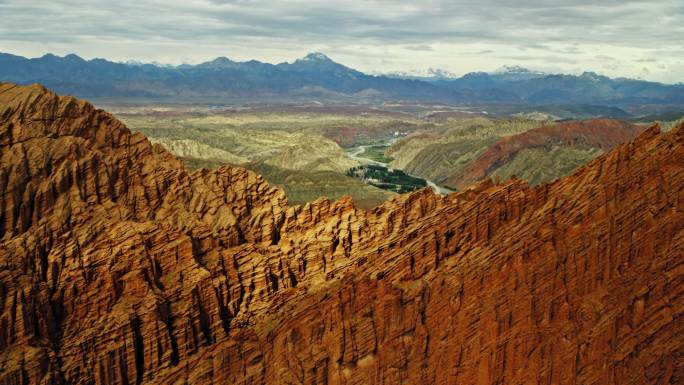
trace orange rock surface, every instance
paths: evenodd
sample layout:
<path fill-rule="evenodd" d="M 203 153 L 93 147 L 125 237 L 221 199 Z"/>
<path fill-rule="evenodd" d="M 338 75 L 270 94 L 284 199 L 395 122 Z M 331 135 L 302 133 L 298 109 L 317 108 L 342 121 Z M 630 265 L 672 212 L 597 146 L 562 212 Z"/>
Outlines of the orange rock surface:
<path fill-rule="evenodd" d="M 437 197 L 428 189 L 395 198 L 368 212 L 357 208 L 349 198 L 332 203 L 324 199 L 290 208 L 283 193 L 249 171 L 231 167 L 187 173 L 177 159 L 86 102 L 57 96 L 39 86 L 23 87 L 0 83 L 0 384 L 510 384 L 676 384 L 684 381 L 684 125 L 664 135 L 655 126 L 555 183 L 532 188 L 517 180 L 481 183 L 468 191 Z"/>

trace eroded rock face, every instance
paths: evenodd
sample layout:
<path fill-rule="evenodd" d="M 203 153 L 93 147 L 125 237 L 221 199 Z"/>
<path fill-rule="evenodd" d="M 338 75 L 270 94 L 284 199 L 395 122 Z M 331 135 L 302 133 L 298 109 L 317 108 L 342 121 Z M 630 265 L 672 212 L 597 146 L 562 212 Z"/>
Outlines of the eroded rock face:
<path fill-rule="evenodd" d="M 574 169 L 575 159 L 579 160 L 580 164 L 594 157 L 634 138 L 645 129 L 642 126 L 623 121 L 610 119 L 591 119 L 593 120 L 576 121 L 542 126 L 514 135 L 503 138 L 485 149 L 482 153 L 462 168 L 458 169 L 445 180 L 446 185 L 459 189 L 466 188 L 472 184 L 497 174 L 504 169 L 509 168 L 504 174 L 533 174 L 536 168 L 544 167 L 542 162 L 548 159 L 559 158 L 558 152 L 576 150 L 593 150 L 586 153 L 569 154 L 561 163 L 570 163 L 570 169 L 566 171 L 563 166 L 546 165 L 549 175 L 531 178 L 527 175 L 526 180 L 531 180 L 537 184 L 541 181 L 551 181 L 556 177 L 565 175 Z M 516 159 L 518 155 L 526 156 L 532 159 Z M 539 154 L 529 153 L 538 149 Z"/>
<path fill-rule="evenodd" d="M 514 179 L 498 185 L 487 181 L 465 192 L 439 197 L 426 190 L 395 198 L 370 211 L 358 210 L 349 198 L 332 203 L 324 199 L 290 208 L 282 191 L 269 187 L 261 177 L 237 167 L 187 173 L 177 159 L 85 102 L 55 95 L 42 88 L 1 84 L 0 97 L 0 383 L 137 384 L 141 383 L 340 384 L 604 384 L 681 383 L 684 375 L 684 125 L 665 135 L 654 127 L 561 180 L 534 189 Z"/>

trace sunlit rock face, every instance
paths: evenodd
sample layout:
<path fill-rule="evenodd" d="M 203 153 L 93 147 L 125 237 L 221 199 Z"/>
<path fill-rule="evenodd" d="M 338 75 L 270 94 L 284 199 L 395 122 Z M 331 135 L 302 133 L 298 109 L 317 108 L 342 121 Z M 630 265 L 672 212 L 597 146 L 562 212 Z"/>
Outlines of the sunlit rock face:
<path fill-rule="evenodd" d="M 332 203 L 324 199 L 290 208 L 283 193 L 252 172 L 232 167 L 188 173 L 176 158 L 86 102 L 58 96 L 38 86 L 24 87 L 0 84 L 0 384 L 138 384 L 142 383 L 331 384 L 677 384 L 684 380 L 684 126 L 662 135 L 655 126 L 555 183 L 532 188 L 518 180 L 486 182 L 441 198 L 428 189 L 397 197 L 370 211 L 358 209 L 349 198 Z"/>

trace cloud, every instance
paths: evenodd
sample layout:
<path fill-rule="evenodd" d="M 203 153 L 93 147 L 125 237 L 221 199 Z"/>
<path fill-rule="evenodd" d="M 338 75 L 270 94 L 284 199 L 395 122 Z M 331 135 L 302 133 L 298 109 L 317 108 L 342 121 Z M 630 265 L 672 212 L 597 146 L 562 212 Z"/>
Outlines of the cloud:
<path fill-rule="evenodd" d="M 442 62 L 455 72 L 465 72 L 477 65 L 502 66 L 514 56 L 542 67 L 564 67 L 564 60 L 574 65 L 599 66 L 596 54 L 605 54 L 628 62 L 649 56 L 656 49 L 676 56 L 663 60 L 678 60 L 683 58 L 681 37 L 684 33 L 684 8 L 679 0 L 628 1 L 622 0 L 520 0 L 516 1 L 486 0 L 345 0 L 336 2 L 304 0 L 92 0 L 86 3 L 74 0 L 0 0 L 0 14 L 4 15 L 0 29 L 0 50 L 26 55 L 39 55 L 48 51 L 62 54 L 72 52 L 87 56 L 176 62 L 182 58 L 200 62 L 220 55 L 244 60 L 253 58 L 274 62 L 290 60 L 309 51 L 319 50 L 366 70 L 383 71 L 379 67 L 383 58 L 403 68 L 391 68 L 397 70 L 434 67 Z M 641 66 L 617 65 L 625 75 L 642 75 Z M 652 76 L 682 78 L 682 73 L 667 74 L 649 65 Z M 542 55 L 551 57 L 544 62 Z"/>
<path fill-rule="evenodd" d="M 431 47 L 428 45 L 409 45 L 404 47 L 406 48 L 406 49 L 414 51 L 433 51 L 432 47 Z"/>
<path fill-rule="evenodd" d="M 607 55 L 597 55 L 594 57 L 598 60 L 603 61 L 614 62 L 619 61 L 615 58 Z"/>

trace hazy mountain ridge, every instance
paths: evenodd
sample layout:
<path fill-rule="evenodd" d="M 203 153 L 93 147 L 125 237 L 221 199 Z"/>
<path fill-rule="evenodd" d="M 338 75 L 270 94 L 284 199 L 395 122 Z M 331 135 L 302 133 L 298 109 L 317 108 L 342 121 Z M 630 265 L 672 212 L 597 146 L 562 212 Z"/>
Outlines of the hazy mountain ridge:
<path fill-rule="evenodd" d="M 684 84 L 671 85 L 647 81 L 621 78 L 613 79 L 590 72 L 580 75 L 546 74 L 517 67 L 508 67 L 492 73 L 474 72 L 455 79 L 447 71 L 431 70 L 428 77 L 379 76 L 366 74 L 338 63 L 321 53 L 313 53 L 291 63 L 270 64 L 257 61 L 238 62 L 222 57 L 196 65 L 161 66 L 157 64 L 117 63 L 102 59 L 85 60 L 73 54 L 62 57 L 49 54 L 33 59 L 0 53 L 0 79 L 22 84 L 41 83 L 62 93 L 68 93 L 79 97 L 102 98 L 135 98 L 147 100 L 198 100 L 203 98 L 219 102 L 277 101 L 313 98 L 338 101 L 359 102 L 396 100 L 431 101 L 465 104 L 503 104 L 526 105 L 587 104 L 615 106 L 640 111 L 660 111 L 684 107 Z"/>
<path fill-rule="evenodd" d="M 132 97 L 152 99 L 177 98 L 199 98 L 238 99 L 244 101 L 287 96 L 312 86 L 319 86 L 333 92 L 350 95 L 374 89 L 386 98 L 416 97 L 420 99 L 443 98 L 447 100 L 454 99 L 453 92 L 422 82 L 386 78 L 367 75 L 334 62 L 322 54 L 311 54 L 293 63 L 268 64 L 257 61 L 236 62 L 224 57 L 196 65 L 163 66 L 117 63 L 101 59 L 85 60 L 75 55 L 60 57 L 49 54 L 39 58 L 32 59 L 6 54 L 0 54 L 0 66 L 1 80 L 10 81 L 22 84 L 40 83 L 62 92 L 81 97 L 105 98 L 110 97 Z M 337 94 L 335 99 L 345 96 Z"/>
<path fill-rule="evenodd" d="M 458 79 L 437 81 L 433 84 L 449 89 L 462 91 L 467 90 L 476 95 L 483 95 L 486 91 L 492 95 L 505 96 L 503 101 L 537 105 L 576 104 L 599 104 L 627 108 L 635 105 L 650 104 L 681 105 L 684 101 L 684 84 L 669 85 L 641 80 L 620 78 L 614 79 L 591 72 L 584 72 L 581 76 L 564 74 L 532 75 L 528 78 L 484 73 L 469 73 Z"/>

